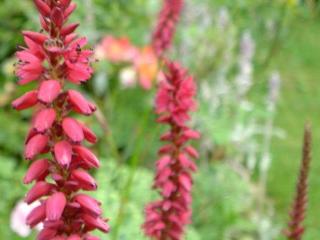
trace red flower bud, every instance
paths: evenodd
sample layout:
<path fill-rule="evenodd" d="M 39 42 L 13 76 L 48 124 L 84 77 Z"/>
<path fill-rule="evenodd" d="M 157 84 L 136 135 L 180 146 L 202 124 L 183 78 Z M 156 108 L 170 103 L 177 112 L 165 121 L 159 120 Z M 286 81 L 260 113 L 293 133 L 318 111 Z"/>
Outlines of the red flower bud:
<path fill-rule="evenodd" d="M 23 110 L 31 107 L 37 104 L 37 91 L 35 90 L 28 92 L 19 98 L 12 102 L 12 106 L 17 110 Z"/>
<path fill-rule="evenodd" d="M 36 161 L 31 164 L 24 178 L 23 182 L 26 184 L 28 184 L 35 180 L 40 179 L 38 178 L 42 177 L 48 173 L 49 163 L 47 159 L 42 159 Z"/>
<path fill-rule="evenodd" d="M 56 118 L 56 113 L 54 109 L 48 108 L 49 109 L 44 109 L 38 112 L 35 117 L 33 122 L 33 126 L 36 131 L 40 133 L 44 133 L 46 131 L 50 128 L 51 128 Z"/>
<path fill-rule="evenodd" d="M 72 156 L 72 146 L 66 141 L 62 141 L 55 144 L 54 149 L 54 151 L 55 157 L 58 163 L 63 167 L 68 168 L 71 162 Z"/>
<path fill-rule="evenodd" d="M 46 203 L 46 215 L 49 221 L 56 221 L 60 219 L 66 205 L 66 198 L 64 194 L 65 193 L 58 192 L 56 193 L 55 193 L 50 197 L 48 199 Z"/>
<path fill-rule="evenodd" d="M 69 138 L 74 142 L 81 142 L 84 138 L 84 134 L 81 126 L 77 121 L 72 118 L 65 118 L 62 123 L 62 126 L 64 131 Z"/>
<path fill-rule="evenodd" d="M 48 104 L 53 102 L 58 96 L 61 90 L 61 86 L 59 82 L 55 80 L 46 80 L 48 81 L 43 81 L 40 86 L 38 96 L 39 101 L 43 102 Z"/>
<path fill-rule="evenodd" d="M 25 158 L 29 160 L 34 158 L 34 157 L 42 152 L 47 146 L 48 141 L 48 137 L 44 135 L 40 134 L 38 134 L 36 135 L 30 139 L 25 147 L 25 154 L 24 152 Z"/>

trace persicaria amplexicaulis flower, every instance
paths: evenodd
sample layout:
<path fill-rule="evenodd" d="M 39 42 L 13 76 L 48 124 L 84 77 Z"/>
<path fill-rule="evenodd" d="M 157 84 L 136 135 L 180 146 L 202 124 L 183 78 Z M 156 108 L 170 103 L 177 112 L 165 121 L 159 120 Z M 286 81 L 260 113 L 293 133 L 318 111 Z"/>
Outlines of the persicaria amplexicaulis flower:
<path fill-rule="evenodd" d="M 311 156 L 312 133 L 311 132 L 310 126 L 306 126 L 304 134 L 304 141 L 302 153 L 302 161 L 300 166 L 300 170 L 297 184 L 296 189 L 296 195 L 292 207 L 290 214 L 290 220 L 288 225 L 288 229 L 285 231 L 285 235 L 291 240 L 301 240 L 304 233 L 305 227 L 303 226 L 303 222 L 305 217 L 308 198 L 308 178 L 310 166 Z"/>
<path fill-rule="evenodd" d="M 161 11 L 160 11 L 156 28 L 153 34 L 152 44 L 155 52 L 159 57 L 162 56 L 165 51 L 171 46 L 176 29 L 176 26 L 179 20 L 182 9 L 184 4 L 184 0 L 163 0 L 163 6 Z"/>
<path fill-rule="evenodd" d="M 199 133 L 189 128 L 186 123 L 190 120 L 189 112 L 195 110 L 196 104 L 194 98 L 196 91 L 196 87 L 192 77 L 187 75 L 186 71 L 177 63 L 167 62 L 168 73 L 166 73 L 165 78 L 160 84 L 156 99 L 156 111 L 159 115 L 158 122 L 170 126 L 170 130 L 161 136 L 161 140 L 167 142 L 159 151 L 159 159 L 156 165 L 156 175 L 154 183 L 154 188 L 158 189 L 162 199 L 158 201 L 153 202 L 146 206 L 146 219 L 143 227 L 146 235 L 158 240 L 181 240 L 184 232 L 185 225 L 190 223 L 191 213 L 190 203 L 191 205 L 192 172 L 196 171 L 196 166 L 192 159 L 198 157 L 198 153 L 193 147 L 188 144 L 188 140 L 197 139 L 200 137 Z"/>
<path fill-rule="evenodd" d="M 23 32 L 26 47 L 22 47 L 17 53 L 19 61 L 17 69 L 18 84 L 23 85 L 36 81 L 38 85 L 37 89 L 27 92 L 11 104 L 17 111 L 35 107 L 35 112 L 32 122 L 32 127 L 26 139 L 24 155 L 27 160 L 32 161 L 24 179 L 24 184 L 35 183 L 26 195 L 25 201 L 29 204 L 39 200 L 41 204 L 32 210 L 27 219 L 27 224 L 33 227 L 43 222 L 43 228 L 36 239 L 41 240 L 58 240 L 62 239 L 71 240 L 95 240 L 99 238 L 90 235 L 91 231 L 96 229 L 106 232 L 110 231 L 106 219 L 102 219 L 101 203 L 79 190 L 92 191 L 97 189 L 96 180 L 87 172 L 92 168 L 98 168 L 100 163 L 96 156 L 86 147 L 82 145 L 85 140 L 92 144 L 97 141 L 95 134 L 82 123 L 72 117 L 73 113 L 77 113 L 87 116 L 92 114 L 96 109 L 93 103 L 89 101 L 78 91 L 66 88 L 67 82 L 79 85 L 87 81 L 91 76 L 93 71 L 90 65 L 91 50 L 84 48 L 87 43 L 86 38 L 78 38 L 74 32 L 79 24 L 67 24 L 70 14 L 76 9 L 76 4 L 69 0 L 33 0 L 40 14 L 40 20 L 42 28 L 41 32 L 35 32 L 27 31 Z"/>

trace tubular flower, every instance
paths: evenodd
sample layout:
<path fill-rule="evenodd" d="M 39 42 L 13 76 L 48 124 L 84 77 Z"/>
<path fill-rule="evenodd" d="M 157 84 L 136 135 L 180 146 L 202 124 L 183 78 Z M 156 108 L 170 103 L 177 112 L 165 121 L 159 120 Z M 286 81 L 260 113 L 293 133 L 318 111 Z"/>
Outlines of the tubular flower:
<path fill-rule="evenodd" d="M 91 191 L 96 190 L 97 186 L 93 177 L 88 172 L 89 168 L 99 168 L 99 160 L 91 151 L 81 144 L 85 140 L 91 143 L 96 143 L 96 136 L 91 130 L 75 119 L 69 116 L 69 113 L 74 112 L 90 116 L 95 110 L 95 106 L 77 91 L 65 89 L 66 83 L 80 84 L 87 81 L 91 76 L 93 71 L 90 65 L 90 58 L 93 52 L 84 48 L 87 43 L 86 38 L 77 38 L 74 32 L 78 26 L 77 24 L 68 24 L 67 21 L 71 13 L 75 10 L 76 6 L 71 0 L 33 0 L 39 12 L 42 29 L 41 33 L 28 31 L 23 32 L 26 47 L 22 47 L 17 53 L 19 63 L 17 68 L 18 84 L 23 85 L 34 81 L 38 82 L 38 88 L 26 93 L 11 104 L 16 110 L 23 110 L 36 106 L 36 111 L 32 123 L 32 127 L 26 139 L 24 157 L 32 162 L 23 180 L 25 184 L 36 183 L 26 195 L 25 202 L 29 204 L 39 200 L 41 204 L 32 210 L 27 218 L 27 224 L 32 227 L 43 222 L 43 228 L 37 238 L 38 240 L 57 239 L 82 239 L 86 240 L 97 239 L 88 233 L 96 229 L 108 233 L 109 227 L 106 220 L 102 218 L 101 203 L 87 195 L 83 193 L 79 194 L 78 190 L 86 190 Z M 47 154 L 45 158 L 40 158 L 41 154 Z"/>
<path fill-rule="evenodd" d="M 158 201 L 153 202 L 146 206 L 146 219 L 143 227 L 146 235 L 161 240 L 180 240 L 184 231 L 184 226 L 190 223 L 191 211 L 190 206 L 191 202 L 192 174 L 197 169 L 195 164 L 191 159 L 198 158 L 198 154 L 196 150 L 188 144 L 188 140 L 197 139 L 201 136 L 199 133 L 189 128 L 186 124 L 190 119 L 189 112 L 195 110 L 195 102 L 194 98 L 196 91 L 196 87 L 192 77 L 188 76 L 185 70 L 177 63 L 167 63 L 168 71 L 166 75 L 166 79 L 160 83 L 156 99 L 156 113 L 159 115 L 158 122 L 170 126 L 170 130 L 161 136 L 161 140 L 167 142 L 159 151 L 159 159 L 156 164 L 156 175 L 154 181 L 154 188 L 158 189 L 162 199 Z"/>
<path fill-rule="evenodd" d="M 301 240 L 305 229 L 302 224 L 305 217 L 307 204 L 308 186 L 308 177 L 310 165 L 311 157 L 311 147 L 312 137 L 310 127 L 306 125 L 304 136 L 304 142 L 302 154 L 302 160 L 296 190 L 296 195 L 292 207 L 290 214 L 290 221 L 288 225 L 288 229 L 285 231 L 285 235 L 291 240 Z"/>
<path fill-rule="evenodd" d="M 184 0 L 163 0 L 163 5 L 162 9 L 159 14 L 157 25 L 153 35 L 152 43 L 154 50 L 159 57 L 162 56 L 165 51 L 171 46 L 174 35 L 176 30 L 176 26 L 179 20 L 182 9 L 184 4 Z"/>

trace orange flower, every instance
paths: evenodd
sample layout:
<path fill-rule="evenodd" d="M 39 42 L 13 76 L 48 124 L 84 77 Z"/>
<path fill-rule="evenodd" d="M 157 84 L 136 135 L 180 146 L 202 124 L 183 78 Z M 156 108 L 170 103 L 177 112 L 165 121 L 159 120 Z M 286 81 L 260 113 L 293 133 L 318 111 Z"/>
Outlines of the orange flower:
<path fill-rule="evenodd" d="M 129 62 L 133 60 L 137 54 L 138 51 L 135 46 L 133 46 L 128 38 L 124 37 L 119 38 L 115 38 L 112 36 L 106 36 L 102 41 L 97 47 L 96 50 L 96 56 L 99 60 L 100 59 L 106 58 L 112 62 Z"/>
<path fill-rule="evenodd" d="M 143 48 L 142 48 L 139 54 L 135 59 L 135 62 L 134 62 L 136 70 L 137 71 L 140 83 L 141 86 L 146 89 L 151 89 L 153 80 L 157 77 L 159 69 L 158 66 L 158 60 L 151 46 L 147 46 Z"/>

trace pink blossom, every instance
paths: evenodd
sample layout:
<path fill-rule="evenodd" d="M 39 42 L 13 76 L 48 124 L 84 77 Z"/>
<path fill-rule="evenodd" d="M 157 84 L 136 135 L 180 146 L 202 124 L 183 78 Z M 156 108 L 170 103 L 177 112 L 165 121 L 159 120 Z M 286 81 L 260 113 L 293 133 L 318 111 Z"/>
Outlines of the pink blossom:
<path fill-rule="evenodd" d="M 99 202 L 86 195 L 77 193 L 80 189 L 92 191 L 97 189 L 97 185 L 94 179 L 88 172 L 91 167 L 99 168 L 99 159 L 88 149 L 81 146 L 84 140 L 94 143 L 98 140 L 93 131 L 75 119 L 68 116 L 71 111 L 90 116 L 97 108 L 79 92 L 71 89 L 66 89 L 67 81 L 74 84 L 80 84 L 89 80 L 93 72 L 90 64 L 92 51 L 86 48 L 87 38 L 77 38 L 74 32 L 79 25 L 74 23 L 68 24 L 67 20 L 76 7 L 72 0 L 51 1 L 47 0 L 33 0 L 40 14 L 41 32 L 23 31 L 26 47 L 21 47 L 17 53 L 18 63 L 17 68 L 18 84 L 27 84 L 34 81 L 38 84 L 37 89 L 26 93 L 13 102 L 12 106 L 19 111 L 36 106 L 37 110 L 32 119 L 32 126 L 26 138 L 24 155 L 26 159 L 32 162 L 23 180 L 25 184 L 36 182 L 25 196 L 25 203 L 30 204 L 36 201 L 40 201 L 40 205 L 34 208 L 24 220 L 31 228 L 40 223 L 44 225 L 37 237 L 38 240 L 62 240 L 94 239 L 88 232 L 98 229 L 104 232 L 108 232 L 107 220 L 102 219 L 102 212 Z M 45 158 L 41 157 L 42 154 L 48 154 Z"/>
<path fill-rule="evenodd" d="M 185 225 L 190 223 L 191 211 L 191 190 L 193 182 L 191 173 L 196 171 L 196 166 L 192 159 L 198 157 L 198 152 L 187 143 L 189 139 L 198 139 L 201 134 L 189 128 L 186 124 L 190 118 L 189 112 L 195 110 L 195 102 L 194 98 L 196 90 L 192 77 L 188 76 L 185 70 L 177 63 L 166 62 L 168 70 L 166 74 L 166 79 L 160 83 L 156 100 L 156 111 L 159 115 L 158 123 L 170 125 L 170 130 L 161 136 L 161 141 L 169 142 L 159 150 L 160 157 L 156 164 L 156 174 L 154 182 L 154 186 L 160 193 L 162 199 L 151 203 L 146 206 L 146 218 L 143 227 L 146 235 L 152 238 L 162 240 L 166 239 L 177 240 L 182 239 Z"/>

